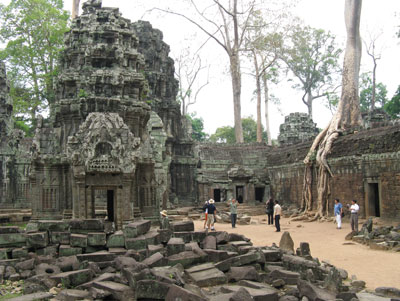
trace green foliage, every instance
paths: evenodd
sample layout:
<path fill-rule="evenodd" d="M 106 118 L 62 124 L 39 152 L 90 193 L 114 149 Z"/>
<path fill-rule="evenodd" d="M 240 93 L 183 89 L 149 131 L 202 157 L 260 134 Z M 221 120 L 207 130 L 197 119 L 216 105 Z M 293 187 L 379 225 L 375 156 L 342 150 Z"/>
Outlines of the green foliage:
<path fill-rule="evenodd" d="M 368 73 L 363 73 L 360 77 L 361 81 L 360 86 L 360 108 L 362 112 L 367 112 L 371 108 L 372 92 L 372 80 Z M 376 108 L 383 107 L 387 101 L 387 89 L 385 85 L 381 83 L 376 83 L 375 106 Z"/>
<path fill-rule="evenodd" d="M 326 96 L 335 90 L 336 78 L 334 77 L 340 73 L 340 68 L 338 60 L 342 50 L 336 46 L 335 38 L 332 34 L 321 29 L 315 29 L 308 26 L 295 26 L 293 29 L 282 54 L 282 58 L 297 80 L 293 85 L 293 88 L 303 91 L 303 101 L 311 110 L 312 101 L 317 98 Z"/>
<path fill-rule="evenodd" d="M 186 117 L 191 123 L 192 127 L 192 136 L 193 140 L 197 141 L 202 142 L 206 141 L 208 138 L 208 134 L 204 132 L 204 120 L 201 118 L 196 117 L 196 113 L 192 113 L 191 115 L 187 114 Z"/>
<path fill-rule="evenodd" d="M 0 59 L 6 60 L 11 88 L 10 94 L 14 105 L 14 114 L 20 116 L 29 116 L 30 124 L 34 125 L 35 114 L 43 110 L 47 109 L 48 105 L 54 102 L 55 96 L 53 81 L 57 74 L 57 65 L 58 55 L 63 45 L 63 36 L 66 31 L 69 17 L 68 12 L 63 10 L 63 0 L 12 0 L 8 6 L 0 5 L 0 41 L 7 44 L 6 48 L 0 52 Z"/>
<path fill-rule="evenodd" d="M 79 91 L 79 95 L 78 93 L 79 98 L 86 98 L 87 96 L 87 94 L 85 90 L 84 89 L 80 89 Z"/>
<path fill-rule="evenodd" d="M 34 133 L 34 132 L 31 125 L 30 126 L 29 121 L 22 119 L 24 118 L 16 117 L 14 121 L 14 127 L 23 131 L 24 132 L 26 137 L 33 137 Z"/>
<path fill-rule="evenodd" d="M 393 118 L 400 118 L 400 85 L 399 85 L 395 94 L 390 101 L 385 104 L 384 106 L 384 110 Z"/>
<path fill-rule="evenodd" d="M 215 133 L 210 136 L 210 141 L 218 143 L 223 143 L 232 144 L 236 143 L 235 134 L 234 128 L 230 126 L 222 126 L 224 127 L 217 128 Z M 244 142 L 246 143 L 257 142 L 257 125 L 255 120 L 251 117 L 241 119 L 242 123 Z M 267 141 L 267 134 L 263 129 L 263 141 Z"/>

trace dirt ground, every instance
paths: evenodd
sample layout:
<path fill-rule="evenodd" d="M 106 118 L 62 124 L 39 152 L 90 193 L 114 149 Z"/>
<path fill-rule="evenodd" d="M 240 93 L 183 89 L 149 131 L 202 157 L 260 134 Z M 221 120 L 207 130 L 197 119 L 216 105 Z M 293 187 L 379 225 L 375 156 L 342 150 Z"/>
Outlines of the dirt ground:
<path fill-rule="evenodd" d="M 400 253 L 371 250 L 369 247 L 349 241 L 345 241 L 345 236 L 351 231 L 350 224 L 346 222 L 342 223 L 342 229 L 338 230 L 333 222 L 313 222 L 309 223 L 299 222 L 290 222 L 289 219 L 281 218 L 281 233 L 275 232 L 275 227 L 265 223 L 265 216 L 255 216 L 251 220 L 257 220 L 258 224 L 244 225 L 238 225 L 233 229 L 230 224 L 220 223 L 216 223 L 215 227 L 217 231 L 222 231 L 233 232 L 242 234 L 251 239 L 254 246 L 269 246 L 275 243 L 278 245 L 283 231 L 289 231 L 295 245 L 295 248 L 299 247 L 300 242 L 309 242 L 312 256 L 319 258 L 320 261 L 325 261 L 344 269 L 348 272 L 349 276 L 355 275 L 358 280 L 365 280 L 368 289 L 373 290 L 377 287 L 384 286 L 400 288 Z M 204 221 L 195 221 L 195 226 L 196 230 L 202 230 Z"/>

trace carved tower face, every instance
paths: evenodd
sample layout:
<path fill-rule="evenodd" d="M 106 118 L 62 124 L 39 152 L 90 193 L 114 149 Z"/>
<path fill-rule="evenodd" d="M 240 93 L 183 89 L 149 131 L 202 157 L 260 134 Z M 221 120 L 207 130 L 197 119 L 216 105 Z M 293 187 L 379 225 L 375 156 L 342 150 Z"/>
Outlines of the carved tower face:
<path fill-rule="evenodd" d="M 69 137 L 74 136 L 91 113 L 117 113 L 135 137 L 142 138 L 149 118 L 150 108 L 144 100 L 148 90 L 146 81 L 143 73 L 144 63 L 144 58 L 137 50 L 138 40 L 134 33 L 132 25 L 130 21 L 121 17 L 118 8 L 101 8 L 101 1 L 87 1 L 83 6 L 83 12 L 81 16 L 74 19 L 70 31 L 65 36 L 65 49 L 62 54 L 57 90 L 58 102 L 55 108 L 56 114 L 55 123 L 62 128 L 61 138 L 61 148 L 65 150 Z"/>

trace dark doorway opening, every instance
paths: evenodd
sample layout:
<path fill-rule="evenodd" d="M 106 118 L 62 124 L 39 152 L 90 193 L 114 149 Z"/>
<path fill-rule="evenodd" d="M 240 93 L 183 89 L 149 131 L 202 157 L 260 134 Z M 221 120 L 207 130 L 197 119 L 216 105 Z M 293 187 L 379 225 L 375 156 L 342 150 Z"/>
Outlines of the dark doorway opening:
<path fill-rule="evenodd" d="M 379 187 L 378 183 L 368 183 L 368 213 L 371 217 L 372 216 L 380 217 L 380 206 L 379 191 Z"/>
<path fill-rule="evenodd" d="M 114 222 L 114 190 L 107 190 L 107 211 L 108 221 Z"/>
<path fill-rule="evenodd" d="M 238 202 L 239 203 L 243 203 L 244 187 L 245 186 L 236 186 L 236 198 Z"/>
<path fill-rule="evenodd" d="M 214 196 L 214 198 L 213 196 L 215 202 L 220 202 L 221 200 L 221 190 L 219 189 L 214 189 L 214 193 L 213 191 Z"/>
<path fill-rule="evenodd" d="M 265 188 L 263 187 L 256 187 L 255 190 L 255 200 L 261 202 L 263 201 Z"/>

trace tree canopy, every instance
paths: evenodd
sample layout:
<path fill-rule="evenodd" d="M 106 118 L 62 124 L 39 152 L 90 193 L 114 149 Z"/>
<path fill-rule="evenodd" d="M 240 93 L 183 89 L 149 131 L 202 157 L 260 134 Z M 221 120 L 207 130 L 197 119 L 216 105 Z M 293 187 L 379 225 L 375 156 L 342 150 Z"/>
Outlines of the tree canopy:
<path fill-rule="evenodd" d="M 338 60 L 342 50 L 336 46 L 335 38 L 332 34 L 321 29 L 317 29 L 306 26 L 297 25 L 293 27 L 292 31 L 282 54 L 282 58 L 287 65 L 289 69 L 297 80 L 292 87 L 303 92 L 302 102 L 307 106 L 309 115 L 312 119 L 312 101 L 318 98 L 327 96 L 335 90 L 336 83 L 334 79 L 335 75 L 339 74 L 340 70 Z"/>
<path fill-rule="evenodd" d="M 67 11 L 63 10 L 63 0 L 13 0 L 8 6 L 0 5 L 0 40 L 8 45 L 0 53 L 0 59 L 6 60 L 11 88 L 10 95 L 12 99 L 14 108 L 14 114 L 27 121 L 30 125 L 34 124 L 36 114 L 45 109 L 55 100 L 55 94 L 53 88 L 53 80 L 57 73 L 57 65 L 58 55 L 63 46 L 63 35 L 67 29 L 69 15 Z"/>
<path fill-rule="evenodd" d="M 203 142 L 207 140 L 208 138 L 208 134 L 204 132 L 204 122 L 202 118 L 196 117 L 196 113 L 191 113 L 193 114 L 187 114 L 186 117 L 190 122 L 192 127 L 192 139 L 196 141 Z"/>
<path fill-rule="evenodd" d="M 210 141 L 212 142 L 232 144 L 236 143 L 235 136 L 235 132 L 233 127 L 229 126 L 224 126 L 216 129 L 215 133 L 210 136 Z M 257 142 L 257 122 L 251 117 L 247 117 L 241 119 L 243 131 L 244 143 Z M 265 131 L 263 129 L 263 140 L 266 141 L 267 139 Z"/>
<path fill-rule="evenodd" d="M 385 104 L 384 109 L 392 118 L 400 118 L 400 85 L 399 85 L 395 94 L 390 101 Z"/>
<path fill-rule="evenodd" d="M 387 90 L 386 86 L 382 83 L 377 83 L 375 86 L 375 99 L 374 104 L 372 103 L 373 95 L 373 83 L 371 78 L 368 73 L 364 73 L 359 77 L 361 78 L 360 87 L 360 111 L 365 112 L 369 111 L 374 107 L 380 108 L 384 107 L 386 102 L 388 101 L 387 96 Z"/>

